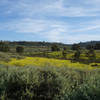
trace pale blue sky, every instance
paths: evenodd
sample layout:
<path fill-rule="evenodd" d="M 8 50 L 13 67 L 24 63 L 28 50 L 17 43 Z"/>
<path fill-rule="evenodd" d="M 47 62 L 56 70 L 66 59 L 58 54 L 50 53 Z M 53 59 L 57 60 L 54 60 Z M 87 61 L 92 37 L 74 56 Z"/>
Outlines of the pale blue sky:
<path fill-rule="evenodd" d="M 100 40 L 100 0 L 0 0 L 0 40 L 17 40 L 40 41 L 59 42 L 68 43 L 80 42 L 95 40 Z"/>

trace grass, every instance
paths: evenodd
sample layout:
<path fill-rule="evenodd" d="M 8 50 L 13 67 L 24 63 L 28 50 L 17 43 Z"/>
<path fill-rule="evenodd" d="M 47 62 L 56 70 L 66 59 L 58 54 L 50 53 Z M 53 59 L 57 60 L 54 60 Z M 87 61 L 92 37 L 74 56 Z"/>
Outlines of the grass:
<path fill-rule="evenodd" d="M 80 60 L 76 60 L 79 62 L 72 62 L 73 56 L 75 52 L 74 50 L 68 49 L 67 48 L 66 57 L 63 57 L 62 52 L 62 50 L 57 52 L 51 52 L 50 47 L 40 46 L 41 47 L 33 46 L 24 46 L 25 49 L 23 53 L 20 54 L 16 53 L 16 45 L 12 46 L 11 46 L 11 51 L 7 52 L 0 52 L 0 100 L 100 100 L 100 50 L 95 50 L 96 56 L 96 60 L 91 62 L 89 62 L 89 58 L 85 55 L 88 51 L 86 49 L 82 49 L 81 52 Z M 94 63 L 95 62 L 99 62 L 98 63 Z"/>
<path fill-rule="evenodd" d="M 26 57 L 26 55 L 22 54 L 21 55 L 16 53 L 6 53 L 0 52 L 0 96 L 0 100 L 99 100 L 100 96 L 100 68 L 100 63 L 95 63 L 85 64 L 77 62 L 72 62 L 69 60 L 54 59 L 56 58 L 62 58 L 61 53 L 62 52 L 52 52 L 48 54 L 50 58 L 36 57 Z M 67 57 L 70 59 L 72 57 L 73 53 L 71 50 L 67 55 Z M 95 51 L 97 56 L 97 59 L 99 59 L 100 55 L 99 51 Z M 84 52 L 82 55 L 81 53 L 81 58 L 82 58 L 86 59 L 85 54 Z M 34 52 L 33 56 L 35 54 Z"/>
<path fill-rule="evenodd" d="M 40 67 L 33 66 L 27 67 L 8 67 L 0 65 L 0 100 L 99 100 L 100 96 L 99 94 L 100 92 L 100 74 L 99 76 L 100 71 L 99 69 L 90 71 L 80 70 L 79 69 L 77 70 L 66 67 L 61 67 L 59 68 L 50 66 Z"/>
<path fill-rule="evenodd" d="M 0 63 L 8 66 L 21 66 L 19 67 L 31 66 L 42 67 L 47 66 L 62 67 L 67 67 L 77 69 L 84 69 L 89 70 L 98 68 L 100 67 L 93 67 L 91 66 L 97 63 L 89 64 L 84 64 L 77 62 L 72 63 L 70 60 L 65 60 L 51 59 L 39 57 L 26 57 L 22 59 L 20 59 L 12 58 L 11 60 L 7 62 L 1 61 Z"/>
<path fill-rule="evenodd" d="M 6 53 L 0 52 L 0 64 L 3 64 L 9 66 L 22 66 L 20 67 L 25 66 L 38 66 L 42 67 L 47 66 L 64 67 L 74 68 L 75 70 L 75 68 L 78 69 L 84 69 L 88 70 L 95 69 L 100 67 L 100 63 L 86 63 L 88 64 L 84 63 L 87 62 L 88 62 L 88 58 L 86 57 L 85 52 L 82 53 L 80 59 L 81 57 L 81 61 L 79 62 L 71 62 L 71 60 L 64 60 L 60 58 L 63 58 L 61 50 L 60 52 L 52 52 L 48 53 L 48 56 L 50 58 L 38 57 L 29 57 L 23 54 L 20 54 L 8 52 Z M 73 52 L 75 51 L 68 51 L 67 56 L 65 56 L 69 59 L 71 59 L 71 57 L 72 57 L 74 53 Z M 98 62 L 100 62 L 99 58 L 100 54 L 100 51 L 96 50 L 98 51 L 95 51 L 96 55 L 96 59 L 98 59 Z M 83 63 L 84 59 L 86 61 Z M 44 54 L 44 56 L 47 55 L 47 54 Z M 40 53 L 43 55 L 41 51 Z M 33 56 L 35 53 L 34 51 L 34 53 Z M 39 53 L 38 51 L 37 53 Z"/>

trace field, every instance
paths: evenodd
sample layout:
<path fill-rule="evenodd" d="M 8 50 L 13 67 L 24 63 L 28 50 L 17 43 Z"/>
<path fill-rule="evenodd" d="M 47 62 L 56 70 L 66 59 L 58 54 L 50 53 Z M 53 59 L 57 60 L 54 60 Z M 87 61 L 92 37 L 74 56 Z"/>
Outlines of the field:
<path fill-rule="evenodd" d="M 49 58 L 51 59 L 46 58 L 36 57 L 26 57 L 22 59 L 16 59 L 14 58 L 7 62 L 1 61 L 1 64 L 8 66 L 20 66 L 21 67 L 30 66 L 43 67 L 47 66 L 62 67 L 67 67 L 75 69 L 83 69 L 90 70 L 98 68 L 99 67 L 93 67 L 91 66 L 92 64 L 93 63 L 89 64 L 84 64 L 77 62 L 73 63 L 69 60 L 63 60 L 53 59 Z"/>
<path fill-rule="evenodd" d="M 29 44 L 26 45 L 22 46 L 18 45 L 11 45 L 10 46 L 10 50 L 6 51 L 0 51 L 0 100 L 99 100 L 100 96 L 100 74 L 100 50 L 88 50 L 84 48 L 80 50 L 72 50 L 70 46 L 67 47 L 67 51 L 65 48 L 65 44 L 64 46 L 59 46 L 60 50 L 56 51 L 58 50 L 52 51 L 49 46 L 29 46 Z M 24 47 L 24 51 L 18 52 L 16 50 L 17 46 L 19 46 L 22 51 Z"/>

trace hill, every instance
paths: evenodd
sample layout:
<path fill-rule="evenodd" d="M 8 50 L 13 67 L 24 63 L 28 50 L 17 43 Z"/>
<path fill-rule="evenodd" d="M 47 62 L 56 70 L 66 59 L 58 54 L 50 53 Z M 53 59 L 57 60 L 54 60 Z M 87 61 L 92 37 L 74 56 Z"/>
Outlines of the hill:
<path fill-rule="evenodd" d="M 95 46 L 96 44 L 100 44 L 100 41 L 89 41 L 87 42 L 81 42 L 78 44 L 82 47 L 86 47 L 87 45 L 91 45 Z"/>

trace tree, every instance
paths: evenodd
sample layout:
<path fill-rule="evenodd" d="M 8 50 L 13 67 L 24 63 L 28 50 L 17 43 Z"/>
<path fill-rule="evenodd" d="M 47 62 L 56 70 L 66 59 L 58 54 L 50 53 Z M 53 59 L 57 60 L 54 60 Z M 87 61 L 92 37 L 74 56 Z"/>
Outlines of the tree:
<path fill-rule="evenodd" d="M 79 60 L 80 58 L 80 54 L 81 54 L 80 50 L 77 50 L 74 55 L 74 57 L 73 55 L 74 60 Z"/>
<path fill-rule="evenodd" d="M 63 50 L 66 51 L 67 49 L 67 47 L 64 47 Z"/>
<path fill-rule="evenodd" d="M 100 50 L 100 43 L 96 43 L 94 47 L 95 50 Z"/>
<path fill-rule="evenodd" d="M 67 48 L 64 47 L 62 53 L 64 59 L 66 59 L 67 51 L 66 52 Z"/>
<path fill-rule="evenodd" d="M 80 45 L 78 44 L 73 44 L 72 46 L 72 50 L 79 50 L 80 49 Z"/>
<path fill-rule="evenodd" d="M 51 48 L 51 51 L 60 51 L 60 49 L 57 45 L 53 44 Z"/>
<path fill-rule="evenodd" d="M 94 49 L 90 49 L 87 54 L 87 56 L 89 59 L 89 60 L 93 62 L 96 58 L 96 55 Z"/>
<path fill-rule="evenodd" d="M 89 50 L 94 49 L 94 46 L 91 44 L 90 44 L 86 46 L 86 49 Z"/>
<path fill-rule="evenodd" d="M 1 40 L 0 45 L 0 51 L 4 52 L 8 52 L 10 49 L 9 45 L 7 44 L 9 43 L 3 42 Z"/>
<path fill-rule="evenodd" d="M 23 53 L 24 51 L 24 47 L 20 46 L 16 47 L 16 52 L 19 53 Z"/>

